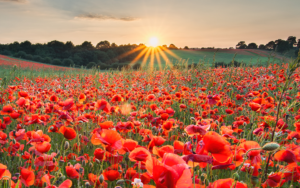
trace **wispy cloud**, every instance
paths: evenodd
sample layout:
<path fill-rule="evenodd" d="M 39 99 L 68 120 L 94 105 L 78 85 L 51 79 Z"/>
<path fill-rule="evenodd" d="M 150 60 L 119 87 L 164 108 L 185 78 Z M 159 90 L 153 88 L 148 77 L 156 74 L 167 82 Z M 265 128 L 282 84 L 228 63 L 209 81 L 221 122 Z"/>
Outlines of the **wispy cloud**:
<path fill-rule="evenodd" d="M 83 19 L 100 20 L 108 20 L 125 21 L 133 21 L 138 20 L 138 18 L 132 17 L 120 17 L 108 15 L 96 14 L 81 14 L 83 15 L 76 16 L 75 19 Z"/>
<path fill-rule="evenodd" d="M 0 0 L 0 2 L 6 2 L 19 3 L 24 3 L 28 1 L 26 0 Z"/>

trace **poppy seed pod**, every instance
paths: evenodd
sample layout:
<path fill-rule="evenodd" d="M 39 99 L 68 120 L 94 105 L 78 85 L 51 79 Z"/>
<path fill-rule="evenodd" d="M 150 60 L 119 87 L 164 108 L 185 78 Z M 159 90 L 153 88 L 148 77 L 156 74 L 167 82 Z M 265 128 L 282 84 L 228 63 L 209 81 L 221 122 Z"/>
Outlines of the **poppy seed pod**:
<path fill-rule="evenodd" d="M 268 151 L 273 151 L 279 148 L 281 146 L 277 143 L 275 142 L 271 142 L 266 144 L 262 147 L 263 150 Z"/>

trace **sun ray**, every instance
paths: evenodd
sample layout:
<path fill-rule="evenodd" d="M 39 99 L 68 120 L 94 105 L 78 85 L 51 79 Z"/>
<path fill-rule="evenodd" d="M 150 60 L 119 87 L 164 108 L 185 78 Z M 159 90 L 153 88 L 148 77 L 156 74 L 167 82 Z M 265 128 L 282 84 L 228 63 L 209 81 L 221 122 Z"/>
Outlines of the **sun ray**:
<path fill-rule="evenodd" d="M 152 71 L 154 67 L 154 49 L 156 49 L 152 47 L 151 50 L 150 63 L 150 71 Z"/>
<path fill-rule="evenodd" d="M 154 51 L 156 58 L 157 62 L 160 70 L 162 70 L 161 60 L 159 55 L 158 48 L 156 48 L 154 49 L 155 53 Z"/>
<path fill-rule="evenodd" d="M 140 52 L 136 58 L 130 63 L 128 64 L 131 65 L 132 65 L 136 63 L 136 61 L 137 61 L 145 54 L 148 49 L 149 48 L 145 48 L 142 52 Z"/>
<path fill-rule="evenodd" d="M 165 61 L 167 66 L 168 65 L 169 65 L 171 69 L 173 66 L 173 65 L 174 64 L 170 63 L 170 61 L 164 52 L 165 51 L 161 51 L 163 50 L 159 47 L 157 48 L 160 54 Z"/>
<path fill-rule="evenodd" d="M 179 59 L 181 58 L 174 53 L 168 49 L 162 46 L 161 45 L 162 50 L 169 54 L 170 55 L 177 59 Z"/>
<path fill-rule="evenodd" d="M 119 59 L 120 59 L 132 54 L 133 53 L 138 51 L 144 48 L 146 48 L 146 46 L 142 45 L 140 46 L 139 46 L 133 49 L 128 52 L 122 54 L 117 57 Z"/>
<path fill-rule="evenodd" d="M 143 59 L 141 66 L 142 68 L 146 63 L 147 65 L 147 60 L 151 51 L 150 52 L 150 48 L 147 48 L 148 51 L 146 53 Z"/>

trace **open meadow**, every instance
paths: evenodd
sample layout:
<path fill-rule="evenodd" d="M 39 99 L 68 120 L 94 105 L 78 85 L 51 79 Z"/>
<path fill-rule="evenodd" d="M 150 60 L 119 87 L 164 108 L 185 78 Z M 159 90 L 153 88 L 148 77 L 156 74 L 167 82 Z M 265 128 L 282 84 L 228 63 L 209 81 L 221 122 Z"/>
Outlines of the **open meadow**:
<path fill-rule="evenodd" d="M 94 69 L 86 70 L 51 67 L 36 70 L 16 65 L 5 67 L 6 76 L 0 79 L 0 164 L 0 187 L 45 187 L 50 188 L 91 187 L 136 187 L 182 188 L 279 187 L 298 187 L 300 178 L 300 145 L 300 110 L 299 99 L 300 65 L 299 58 L 289 63 L 273 64 L 263 67 L 241 67 L 213 68 L 199 65 L 191 69 L 186 67 L 156 70 L 129 70 L 100 72 Z M 6 57 L 1 56 L 3 64 Z"/>

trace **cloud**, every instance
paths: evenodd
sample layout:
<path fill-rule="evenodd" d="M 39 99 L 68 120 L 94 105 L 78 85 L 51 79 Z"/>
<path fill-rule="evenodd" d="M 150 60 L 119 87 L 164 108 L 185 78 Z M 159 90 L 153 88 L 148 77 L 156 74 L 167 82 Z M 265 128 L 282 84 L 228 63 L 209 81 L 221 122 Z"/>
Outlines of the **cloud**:
<path fill-rule="evenodd" d="M 24 3 L 28 1 L 25 0 L 0 0 L 0 2 L 7 2 L 20 3 Z"/>
<path fill-rule="evenodd" d="M 108 20 L 125 21 L 133 21 L 138 20 L 138 18 L 132 17 L 118 17 L 109 15 L 95 14 L 81 14 L 83 15 L 76 16 L 75 19 L 83 19 L 100 20 Z"/>

